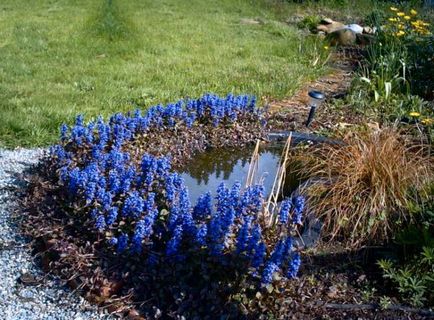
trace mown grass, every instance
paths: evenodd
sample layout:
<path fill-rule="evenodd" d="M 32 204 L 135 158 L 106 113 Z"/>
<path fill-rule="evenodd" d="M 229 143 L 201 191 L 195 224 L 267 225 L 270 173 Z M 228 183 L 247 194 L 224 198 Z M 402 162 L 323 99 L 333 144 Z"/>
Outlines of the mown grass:
<path fill-rule="evenodd" d="M 172 101 L 188 96 L 198 96 L 205 92 L 224 94 L 229 92 L 281 97 L 290 95 L 304 82 L 319 76 L 324 70 L 320 63 L 313 65 L 323 46 L 315 40 L 302 36 L 297 29 L 284 23 L 282 18 L 294 12 L 296 6 L 268 0 L 251 1 L 235 0 L 206 1 L 200 0 L 131 0 L 127 1 L 105 0 L 42 0 L 38 1 L 18 0 L 2 0 L 0 4 L 0 147 L 46 145 L 55 141 L 60 123 L 71 122 L 75 114 L 82 113 L 88 117 L 133 109 L 138 106 L 148 106 L 156 103 Z M 240 23 L 241 18 L 257 18 L 265 23 L 257 25 Z"/>

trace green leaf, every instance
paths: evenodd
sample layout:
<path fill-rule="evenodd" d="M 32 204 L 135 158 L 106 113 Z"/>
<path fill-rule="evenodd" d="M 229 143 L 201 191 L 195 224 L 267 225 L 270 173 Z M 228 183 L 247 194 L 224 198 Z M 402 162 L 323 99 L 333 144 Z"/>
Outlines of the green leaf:
<path fill-rule="evenodd" d="M 370 85 L 371 81 L 369 78 L 365 77 L 360 77 L 360 80 L 363 82 L 369 83 Z"/>
<path fill-rule="evenodd" d="M 385 96 L 386 100 L 388 100 L 391 94 L 392 90 L 392 83 L 390 82 L 385 82 L 384 87 L 385 85 Z"/>

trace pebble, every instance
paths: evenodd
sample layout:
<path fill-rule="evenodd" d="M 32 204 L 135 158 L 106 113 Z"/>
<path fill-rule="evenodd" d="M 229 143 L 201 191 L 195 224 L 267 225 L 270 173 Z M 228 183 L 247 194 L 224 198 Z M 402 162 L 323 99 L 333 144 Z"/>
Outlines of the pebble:
<path fill-rule="evenodd" d="M 37 163 L 44 153 L 44 149 L 27 149 L 5 150 L 0 149 L 0 289 L 0 319 L 5 320 L 63 320 L 84 319 L 88 320 L 107 319 L 113 319 L 109 315 L 101 311 L 95 306 L 91 305 L 82 298 L 65 287 L 58 279 L 45 275 L 35 263 L 31 254 L 31 249 L 26 241 L 20 234 L 16 224 L 11 214 L 17 207 L 16 200 L 24 186 L 18 177 L 29 167 Z M 44 279 L 41 283 L 34 286 L 26 286 L 19 281 L 20 277 L 27 273 L 39 279 Z"/>

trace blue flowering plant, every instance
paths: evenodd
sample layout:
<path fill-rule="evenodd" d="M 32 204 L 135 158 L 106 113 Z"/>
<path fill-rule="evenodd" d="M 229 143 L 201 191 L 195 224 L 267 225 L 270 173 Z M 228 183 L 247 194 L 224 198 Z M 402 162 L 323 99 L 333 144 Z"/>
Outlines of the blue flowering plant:
<path fill-rule="evenodd" d="M 235 96 L 231 94 L 223 98 L 213 94 L 206 94 L 197 99 L 181 100 L 175 103 L 150 107 L 145 113 L 140 110 L 125 114 L 117 113 L 112 116 L 106 121 L 101 117 L 88 123 L 84 123 L 84 117 L 80 114 L 71 128 L 66 125 L 61 125 L 61 141 L 65 149 L 76 154 L 85 149 L 84 160 L 90 161 L 90 156 L 97 158 L 103 153 L 120 149 L 127 150 L 138 162 L 143 152 L 136 152 L 142 148 L 154 155 L 167 155 L 169 149 L 173 154 L 181 153 L 178 157 L 173 157 L 172 162 L 176 164 L 183 159 L 188 159 L 191 152 L 202 151 L 209 147 L 238 146 L 264 137 L 265 116 L 260 108 L 256 107 L 256 99 L 252 96 L 243 95 Z"/>
<path fill-rule="evenodd" d="M 192 153 L 207 147 L 224 145 L 223 141 L 241 145 L 254 141 L 263 134 L 262 115 L 253 97 L 228 95 L 224 98 L 207 94 L 198 99 L 151 107 L 146 113 L 116 114 L 106 121 L 101 118 L 85 124 L 83 116 L 78 116 L 74 126 L 61 126 L 61 142 L 51 148 L 45 167 L 45 182 L 39 186 L 51 186 L 44 196 L 50 204 L 42 214 L 40 209 L 32 221 L 48 227 L 33 229 L 34 234 L 45 231 L 42 237 L 65 238 L 49 249 L 56 248 L 56 257 L 63 261 L 62 270 L 86 270 L 98 279 L 89 280 L 81 286 L 106 298 L 113 296 L 128 296 L 132 303 L 155 298 L 153 293 L 160 284 L 167 283 L 159 305 L 173 306 L 178 301 L 174 297 L 174 288 L 188 286 L 193 293 L 199 286 L 198 298 L 204 287 L 218 292 L 210 301 L 216 302 L 216 295 L 220 297 L 246 281 L 258 287 L 270 285 L 277 274 L 286 279 L 296 278 L 301 259 L 292 239 L 294 227 L 301 224 L 305 198 L 284 199 L 281 206 L 278 224 L 272 228 L 268 228 L 264 214 L 264 189 L 260 184 L 242 188 L 240 182 L 228 187 L 222 182 L 213 198 L 206 190 L 194 205 L 190 202 L 189 191 L 180 175 L 174 169 L 174 165 L 180 165 Z M 75 247 L 77 252 L 88 251 L 89 256 L 95 257 L 85 263 L 81 260 L 82 254 L 72 255 L 66 248 Z M 190 285 L 193 278 L 197 282 L 195 286 Z M 201 275 L 202 282 L 197 280 L 197 275 Z M 65 247 L 66 238 L 71 243 Z M 61 226 L 53 227 L 58 222 Z"/>

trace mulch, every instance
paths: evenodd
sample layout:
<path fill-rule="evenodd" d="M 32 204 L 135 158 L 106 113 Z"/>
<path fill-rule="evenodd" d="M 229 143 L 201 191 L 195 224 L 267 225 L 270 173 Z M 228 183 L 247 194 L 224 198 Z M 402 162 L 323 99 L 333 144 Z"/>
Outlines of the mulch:
<path fill-rule="evenodd" d="M 354 74 L 354 72 L 363 58 L 363 49 L 356 47 L 349 47 L 347 48 L 340 48 L 333 54 L 331 63 L 331 72 L 324 76 L 312 82 L 305 85 L 289 98 L 280 100 L 272 100 L 268 101 L 268 111 L 270 114 L 270 118 L 268 122 L 268 129 L 274 131 L 294 131 L 306 133 L 321 133 L 333 131 L 339 129 L 343 126 L 354 125 L 365 123 L 366 119 L 362 116 L 353 112 L 350 108 L 336 109 L 333 105 L 333 101 L 337 99 L 342 99 L 349 91 Z M 305 124 L 310 110 L 308 91 L 315 90 L 323 92 L 325 96 L 325 101 L 321 107 L 317 110 L 314 120 L 308 128 Z"/>

